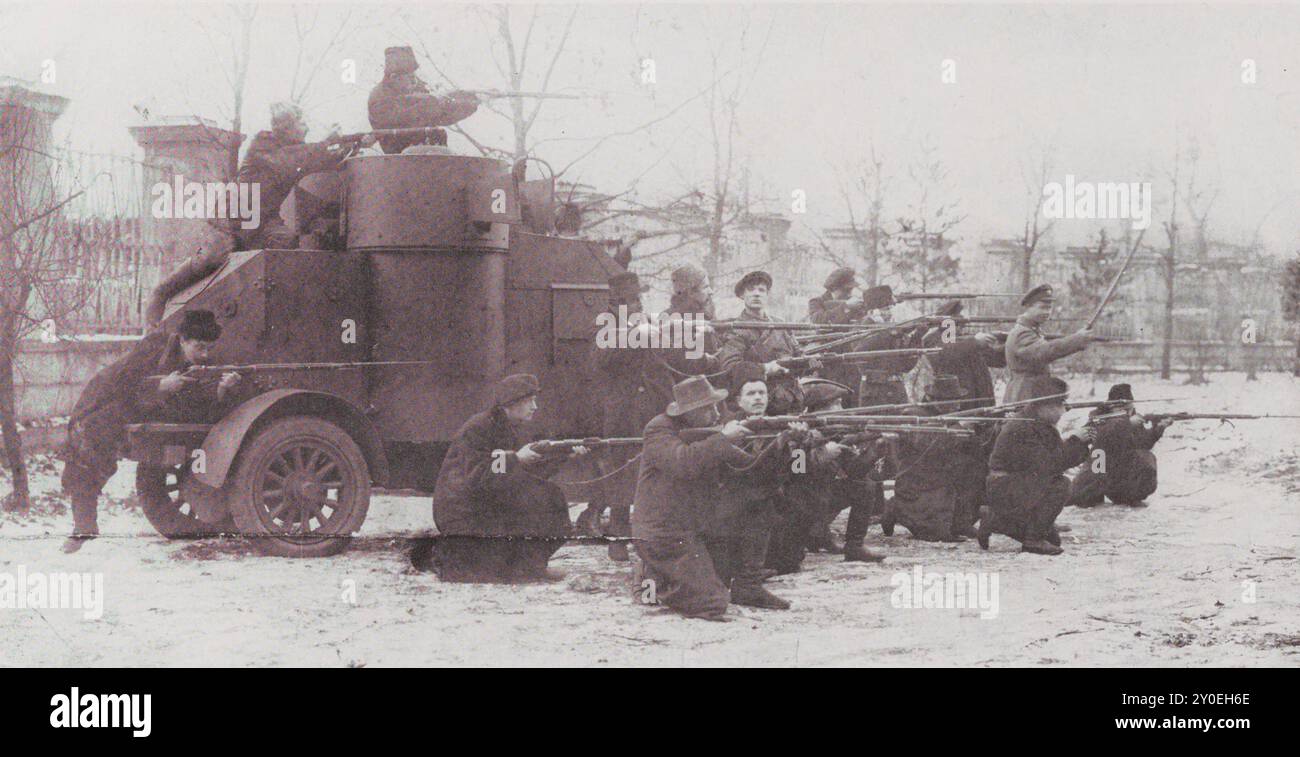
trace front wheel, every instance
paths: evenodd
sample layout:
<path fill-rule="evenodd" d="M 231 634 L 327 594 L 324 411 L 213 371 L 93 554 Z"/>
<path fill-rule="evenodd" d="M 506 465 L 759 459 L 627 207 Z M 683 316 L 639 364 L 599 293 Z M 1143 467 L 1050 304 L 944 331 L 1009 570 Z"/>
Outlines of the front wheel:
<path fill-rule="evenodd" d="M 146 519 L 163 536 L 169 539 L 198 538 L 211 537 L 233 530 L 233 525 L 228 518 L 220 524 L 207 524 L 196 516 L 194 503 L 187 502 L 184 483 L 189 474 L 189 463 L 171 467 L 139 463 L 136 472 L 136 491 Z"/>
<path fill-rule="evenodd" d="M 235 524 L 242 534 L 253 539 L 258 550 L 267 555 L 295 557 L 316 557 L 336 554 L 346 549 L 351 535 L 360 529 L 369 509 L 370 479 L 367 463 L 358 445 L 341 428 L 326 420 L 308 416 L 291 416 L 270 422 L 241 451 L 229 485 L 229 504 Z"/>

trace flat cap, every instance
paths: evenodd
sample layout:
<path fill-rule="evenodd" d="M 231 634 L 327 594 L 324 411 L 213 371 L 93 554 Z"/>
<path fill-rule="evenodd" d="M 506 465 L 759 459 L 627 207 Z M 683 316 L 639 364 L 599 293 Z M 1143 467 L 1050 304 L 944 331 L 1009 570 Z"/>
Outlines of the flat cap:
<path fill-rule="evenodd" d="M 863 291 L 863 304 L 866 309 L 873 310 L 891 307 L 895 304 L 891 287 L 887 285 L 871 287 Z"/>
<path fill-rule="evenodd" d="M 814 378 L 805 380 L 800 382 L 808 411 L 815 411 L 823 409 L 838 400 L 842 400 L 853 394 L 852 389 L 840 383 L 826 379 Z"/>
<path fill-rule="evenodd" d="M 540 386 L 537 378 L 530 374 L 512 374 L 501 379 L 494 388 L 494 407 L 501 407 L 540 393 Z"/>
<path fill-rule="evenodd" d="M 680 293 L 690 291 L 702 285 L 707 278 L 707 273 L 701 268 L 693 264 L 688 263 L 680 266 L 672 271 L 671 277 L 674 293 Z"/>
<path fill-rule="evenodd" d="M 212 311 L 201 309 L 185 311 L 178 329 L 178 333 L 182 338 L 210 342 L 216 342 L 222 333 L 222 329 Z"/>
<path fill-rule="evenodd" d="M 766 271 L 757 270 L 749 273 L 742 277 L 737 283 L 733 291 L 737 297 L 742 297 L 747 288 L 760 283 L 766 285 L 769 290 L 772 288 L 773 280 L 771 276 Z"/>

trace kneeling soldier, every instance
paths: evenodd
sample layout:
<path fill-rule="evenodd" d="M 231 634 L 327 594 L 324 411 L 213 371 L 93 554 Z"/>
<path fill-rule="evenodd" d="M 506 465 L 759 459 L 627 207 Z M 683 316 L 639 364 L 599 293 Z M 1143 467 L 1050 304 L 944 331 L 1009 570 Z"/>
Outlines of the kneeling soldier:
<path fill-rule="evenodd" d="M 217 383 L 182 375 L 189 367 L 206 363 L 214 343 L 219 339 L 222 330 L 213 313 L 206 310 L 186 311 L 176 334 L 158 330 L 145 337 L 129 354 L 100 371 L 87 383 L 70 416 L 62 482 L 63 491 L 71 500 L 74 533 L 63 545 L 64 552 L 76 552 L 85 541 L 98 535 L 97 506 L 99 493 L 116 471 L 127 424 L 144 422 L 201 423 L 216 422 L 231 403 L 233 389 L 241 379 L 238 373 L 224 372 Z"/>
<path fill-rule="evenodd" d="M 1134 412 L 1132 404 L 1122 406 L 1127 416 L 1103 421 L 1097 429 L 1094 447 L 1104 452 L 1097 470 L 1091 460 L 1073 481 L 1070 504 L 1085 507 L 1101 504 L 1105 497 L 1118 504 L 1136 505 L 1155 492 L 1157 485 L 1157 460 L 1152 449 L 1170 424 L 1170 420 L 1163 420 L 1148 427 L 1142 416 Z M 1107 400 L 1133 402 L 1130 384 L 1118 384 L 1111 387 Z M 1098 408 L 1092 415 L 1106 412 Z"/>
<path fill-rule="evenodd" d="M 1062 554 L 1059 534 L 1054 523 L 1069 497 L 1070 483 L 1063 473 L 1085 460 L 1094 434 L 1092 427 L 1064 439 L 1057 433 L 1056 426 L 1065 411 L 1066 382 L 1056 377 L 1038 376 L 1026 383 L 1031 399 L 1042 399 L 1027 406 L 1021 413 L 1030 422 L 1007 422 L 1001 428 L 990 459 L 987 494 L 990 505 L 981 514 L 978 537 L 981 548 L 987 549 L 990 534 L 1001 533 L 1022 542 L 1022 551 L 1048 555 Z"/>
<path fill-rule="evenodd" d="M 673 386 L 674 400 L 646 426 L 632 517 L 632 532 L 645 586 L 653 590 L 655 601 L 685 616 L 716 620 L 723 618 L 730 594 L 716 572 L 712 552 L 720 547 L 711 535 L 718 484 L 718 471 L 723 462 L 747 457 L 731 443 L 751 433 L 737 421 L 726 424 L 721 431 L 692 441 L 688 430 L 710 427 L 720 418 L 715 405 L 727 397 L 726 390 L 715 390 L 703 376 L 689 378 Z"/>
<path fill-rule="evenodd" d="M 440 535 L 420 547 L 412 559 L 420 567 L 431 566 L 442 580 L 466 582 L 507 582 L 519 580 L 555 580 L 563 576 L 546 568 L 550 557 L 562 546 L 571 529 L 567 501 L 559 486 L 546 480 L 557 473 L 567 457 L 542 456 L 527 444 L 519 445 L 523 425 L 531 420 L 537 408 L 538 381 L 533 375 L 517 374 L 505 377 L 495 386 L 493 406 L 469 418 L 457 433 L 443 461 L 432 498 L 433 516 Z M 570 455 L 587 454 L 585 447 L 574 447 Z"/>

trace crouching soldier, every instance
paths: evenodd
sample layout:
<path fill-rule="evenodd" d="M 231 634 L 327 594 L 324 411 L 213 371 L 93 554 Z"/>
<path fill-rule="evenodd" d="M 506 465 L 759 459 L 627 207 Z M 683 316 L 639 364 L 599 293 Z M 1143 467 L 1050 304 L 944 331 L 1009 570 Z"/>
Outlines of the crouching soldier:
<path fill-rule="evenodd" d="M 1124 416 L 1101 422 L 1096 431 L 1094 450 L 1101 450 L 1103 455 L 1095 453 L 1072 483 L 1070 504 L 1085 507 L 1101 504 L 1105 497 L 1118 504 L 1138 505 L 1157 489 L 1157 459 L 1151 450 L 1171 423 L 1167 419 L 1148 426 L 1143 417 L 1135 412 L 1132 403 L 1121 406 Z M 1111 387 L 1107 400 L 1133 402 L 1130 384 L 1118 384 Z M 1093 414 L 1116 411 L 1097 409 Z"/>
<path fill-rule="evenodd" d="M 568 456 L 542 456 L 527 444 L 521 445 L 522 427 L 530 421 L 537 410 L 538 381 L 533 375 L 517 374 L 502 378 L 495 388 L 493 406 L 469 418 L 457 433 L 443 461 L 432 498 L 433 516 L 440 536 L 418 546 L 412 557 L 417 567 L 431 567 L 442 580 L 462 582 L 503 582 L 535 580 L 557 580 L 563 576 L 547 569 L 548 560 L 563 544 L 571 529 L 567 503 L 559 486 L 546 480 L 557 473 L 567 457 L 586 454 L 586 448 L 576 446 Z"/>
<path fill-rule="evenodd" d="M 1060 537 L 1054 522 L 1066 503 L 1071 485 L 1064 472 L 1086 460 L 1094 433 L 1091 427 L 1063 440 L 1055 428 L 1065 411 L 1066 382 L 1056 377 L 1039 376 L 1027 382 L 1028 399 L 1041 399 L 1027 406 L 1021 413 L 1030 421 L 1005 423 L 1001 428 L 990 459 L 987 492 L 989 505 L 981 514 L 978 538 L 981 548 L 987 549 L 990 534 L 1001 533 L 1020 541 L 1024 552 L 1049 555 L 1061 555 Z"/>
<path fill-rule="evenodd" d="M 129 354 L 98 372 L 87 384 L 70 415 L 61 488 L 71 501 L 74 531 L 63 547 L 64 552 L 76 552 L 85 541 L 98 535 L 97 506 L 100 491 L 116 471 L 127 424 L 145 422 L 214 423 L 234 401 L 233 391 L 242 379 L 238 373 L 224 372 L 216 383 L 183 375 L 190 366 L 206 364 L 211 350 L 223 331 L 212 312 L 205 310 L 186 311 L 176 332 L 156 331 L 145 337 Z"/>
<path fill-rule="evenodd" d="M 690 430 L 713 426 L 720 418 L 715 405 L 727 397 L 727 391 L 714 389 L 704 377 L 691 377 L 673 386 L 674 400 L 646 426 L 632 516 L 632 531 L 636 552 L 641 561 L 642 587 L 652 592 L 655 601 L 683 615 L 713 620 L 722 619 L 729 601 L 729 591 L 716 572 L 713 552 L 719 545 L 710 535 L 718 486 L 718 471 L 723 462 L 747 457 L 731 443 L 750 434 L 739 422 L 730 422 L 718 433 L 707 433 L 693 439 Z"/>
<path fill-rule="evenodd" d="M 790 603 L 765 590 L 761 584 L 770 574 L 769 552 L 778 523 L 792 517 L 791 505 L 781 488 L 793 472 L 791 452 L 807 428 L 796 431 L 785 430 L 777 434 L 775 439 L 751 440 L 740 445 L 748 456 L 738 465 L 724 464 L 713 531 L 727 547 L 715 557 L 715 567 L 724 584 L 729 585 L 732 603 L 768 609 L 789 609 Z M 769 405 L 769 386 L 764 380 L 764 366 L 743 361 L 732 370 L 732 385 L 737 395 L 734 409 L 729 409 L 727 419 L 741 422 L 762 418 Z M 797 537 L 801 560 L 806 525 Z"/>
<path fill-rule="evenodd" d="M 769 565 L 780 573 L 797 571 L 806 551 L 843 552 L 845 561 L 883 561 L 884 557 L 867 549 L 864 542 L 873 509 L 879 509 L 876 493 L 877 482 L 870 478 L 884 449 L 875 433 L 859 433 L 837 440 L 819 441 L 820 434 L 813 430 L 814 442 L 809 452 L 808 466 L 806 474 L 792 476 L 785 488 L 791 507 L 792 518 L 785 518 L 780 522 L 769 552 Z M 852 395 L 850 388 L 828 380 L 812 379 L 803 382 L 809 412 L 842 410 L 844 398 Z M 844 545 L 836 545 L 830 525 L 847 506 L 849 513 Z M 792 532 L 802 527 L 801 542 L 796 542 Z"/>

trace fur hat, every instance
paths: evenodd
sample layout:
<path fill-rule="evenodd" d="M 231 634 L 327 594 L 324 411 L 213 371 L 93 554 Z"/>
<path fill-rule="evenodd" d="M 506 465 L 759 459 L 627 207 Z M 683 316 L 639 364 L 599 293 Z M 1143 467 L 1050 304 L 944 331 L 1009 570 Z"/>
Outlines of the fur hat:
<path fill-rule="evenodd" d="M 610 298 L 625 300 L 632 299 L 649 290 L 649 286 L 641 284 L 638 274 L 630 272 L 622 272 L 612 275 L 608 280 Z"/>
<path fill-rule="evenodd" d="M 825 281 L 824 286 L 825 290 L 833 290 L 856 284 L 856 275 L 854 269 L 847 267 L 841 267 L 832 272 Z"/>
<path fill-rule="evenodd" d="M 384 69 L 385 75 L 394 74 L 408 74 L 414 72 L 420 67 L 411 47 L 407 46 L 395 46 L 385 49 L 385 62 Z"/>
<path fill-rule="evenodd" d="M 890 307 L 895 304 L 891 287 L 887 285 L 871 287 L 863 291 L 863 303 L 865 308 L 869 310 L 875 310 Z"/>
<path fill-rule="evenodd" d="M 680 293 L 690 291 L 699 287 L 708 277 L 704 270 L 693 264 L 688 263 L 680 266 L 672 271 L 671 278 L 674 293 Z"/>
<path fill-rule="evenodd" d="M 1129 401 L 1134 401 L 1134 397 L 1132 392 L 1131 385 L 1124 383 L 1120 383 L 1112 386 L 1109 390 L 1107 399 L 1110 401 L 1122 400 Z"/>
<path fill-rule="evenodd" d="M 221 337 L 222 329 L 216 319 L 215 314 L 208 310 L 186 310 L 184 314 L 178 332 L 182 338 L 210 342 L 215 342 Z"/>
<path fill-rule="evenodd" d="M 494 399 L 494 407 L 502 407 L 531 396 L 538 394 L 540 390 L 540 386 L 536 377 L 530 374 L 512 374 L 501 379 L 495 386 L 493 395 Z"/>

